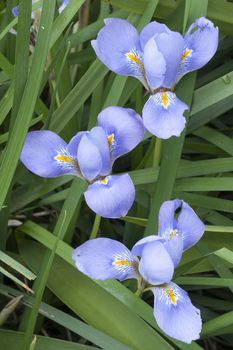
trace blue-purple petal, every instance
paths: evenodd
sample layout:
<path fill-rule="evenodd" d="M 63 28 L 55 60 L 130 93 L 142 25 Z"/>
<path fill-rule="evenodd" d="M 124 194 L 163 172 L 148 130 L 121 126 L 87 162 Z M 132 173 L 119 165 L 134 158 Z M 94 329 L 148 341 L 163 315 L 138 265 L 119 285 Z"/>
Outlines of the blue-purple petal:
<path fill-rule="evenodd" d="M 171 88 L 175 85 L 178 68 L 180 61 L 184 46 L 184 39 L 180 33 L 171 31 L 168 33 L 162 33 L 155 36 L 154 39 L 157 45 L 158 50 L 160 51 L 164 58 L 166 62 L 166 70 L 164 79 L 162 87 L 166 88 Z"/>
<path fill-rule="evenodd" d="M 102 127 L 105 131 L 108 138 L 109 146 L 111 154 L 111 158 L 113 161 L 117 158 L 127 153 L 137 146 L 142 140 L 144 135 L 144 128 L 142 120 L 138 114 L 134 110 L 115 106 L 110 106 L 101 112 L 98 117 L 98 125 Z"/>
<path fill-rule="evenodd" d="M 143 74 L 142 65 L 142 51 L 140 46 L 139 35 L 137 31 L 128 21 L 121 19 L 113 18 L 115 19 L 105 20 L 106 25 L 102 28 L 98 34 L 97 39 L 91 42 L 92 46 L 96 53 L 98 57 L 109 69 L 118 74 L 134 76 L 141 78 Z"/>
<path fill-rule="evenodd" d="M 172 233 L 177 227 L 176 228 L 175 212 L 182 204 L 182 200 L 176 199 L 174 200 L 164 201 L 160 208 L 159 212 L 158 227 L 158 233 L 159 237 L 161 237 L 165 239 L 170 239 L 170 236 Z"/>
<path fill-rule="evenodd" d="M 45 130 L 41 131 L 32 131 L 27 134 L 23 148 L 21 154 L 20 159 L 25 166 L 33 173 L 42 177 L 49 178 L 55 177 L 63 175 L 70 174 L 78 175 L 77 164 L 76 158 L 72 157 L 69 153 L 67 149 L 67 145 L 58 135 L 50 131 Z"/>
<path fill-rule="evenodd" d="M 147 243 L 152 242 L 158 240 L 160 240 L 165 241 L 162 238 L 156 235 L 152 235 L 145 237 L 141 239 L 137 242 L 135 244 L 132 248 L 131 251 L 134 256 L 139 256 L 141 257 L 143 249 Z"/>
<path fill-rule="evenodd" d="M 120 175 L 109 176 L 97 181 L 90 185 L 87 190 L 84 194 L 87 204 L 94 212 L 103 217 L 110 218 L 117 218 L 125 216 L 133 204 L 135 196 L 135 190 L 133 182 L 128 174 Z"/>
<path fill-rule="evenodd" d="M 78 162 L 80 167 L 81 172 L 83 176 L 86 180 L 90 181 L 94 180 L 97 176 L 99 176 L 102 166 L 102 159 L 100 151 L 90 138 L 88 134 L 89 133 L 85 133 L 82 137 L 79 143 L 77 153 Z"/>
<path fill-rule="evenodd" d="M 179 233 L 172 235 L 172 238 L 168 239 L 163 243 L 165 248 L 169 254 L 172 260 L 175 267 L 178 265 L 181 259 L 183 252 L 183 246 L 184 246 L 182 237 Z"/>
<path fill-rule="evenodd" d="M 181 58 L 176 79 L 177 83 L 186 73 L 199 69 L 208 63 L 210 59 L 214 56 L 218 46 L 218 28 L 213 26 L 215 25 L 206 18 L 202 17 L 194 21 L 190 27 L 185 37 L 185 42 Z"/>
<path fill-rule="evenodd" d="M 12 9 L 12 13 L 14 17 L 18 17 L 19 13 L 19 6 L 14 7 Z"/>
<path fill-rule="evenodd" d="M 74 136 L 72 137 L 67 146 L 68 151 L 72 156 L 77 158 L 77 153 L 79 144 L 84 134 L 85 136 L 86 132 L 82 131 L 80 132 L 79 132 Z"/>
<path fill-rule="evenodd" d="M 151 38 L 157 34 L 164 33 L 169 33 L 171 32 L 169 28 L 164 24 L 154 21 L 146 25 L 142 30 L 140 34 L 140 43 L 143 50 L 146 44 Z"/>
<path fill-rule="evenodd" d="M 204 233 L 205 229 L 205 225 L 204 224 L 197 215 L 191 207 L 186 203 L 182 201 L 182 206 L 181 211 L 178 217 L 177 224 L 177 229 L 178 231 L 182 236 L 183 241 L 184 245 L 184 250 L 185 250 L 191 247 L 197 243 L 201 238 Z"/>
<path fill-rule="evenodd" d="M 194 340 L 199 339 L 202 326 L 202 322 L 200 314 L 200 310 L 193 306 L 189 297 L 187 293 L 182 289 L 174 283 L 170 283 L 166 285 L 159 288 L 151 288 L 152 292 L 153 292 L 155 297 L 154 306 L 154 315 L 158 325 L 165 333 L 174 338 L 183 342 L 190 344 Z"/>
<path fill-rule="evenodd" d="M 175 93 L 169 92 L 161 92 L 155 94 L 150 97 L 144 106 L 142 114 L 143 118 L 144 125 L 148 131 L 159 138 L 163 139 L 167 139 L 173 136 L 179 136 L 184 129 L 186 121 L 183 115 L 184 111 L 188 109 L 188 106 L 176 97 Z"/>
<path fill-rule="evenodd" d="M 88 131 L 88 136 L 90 139 L 96 146 L 99 150 L 101 155 L 102 165 L 100 172 L 101 177 L 102 176 L 107 176 L 111 171 L 112 164 L 111 163 L 109 147 L 108 142 L 104 128 L 100 127 L 93 127 L 89 133 Z"/>
<path fill-rule="evenodd" d="M 151 90 L 153 90 L 159 87 L 163 86 L 166 70 L 166 61 L 163 55 L 158 49 L 156 42 L 154 38 L 151 38 L 146 44 L 144 50 L 144 65 L 147 81 L 149 86 Z"/>
<path fill-rule="evenodd" d="M 158 285 L 169 282 L 171 281 L 174 271 L 174 265 L 171 258 L 169 254 L 160 241 L 155 240 L 149 242 L 145 244 L 141 253 L 141 259 L 139 265 L 139 271 L 143 278 L 148 282 L 153 285 Z"/>
<path fill-rule="evenodd" d="M 72 257 L 75 262 L 77 269 L 86 275 L 94 279 L 101 280 L 106 280 L 110 279 L 115 278 L 121 281 L 130 278 L 136 278 L 137 272 L 138 259 L 134 257 L 128 249 L 121 243 L 117 241 L 107 238 L 97 238 L 86 242 L 78 247 L 73 251 Z"/>

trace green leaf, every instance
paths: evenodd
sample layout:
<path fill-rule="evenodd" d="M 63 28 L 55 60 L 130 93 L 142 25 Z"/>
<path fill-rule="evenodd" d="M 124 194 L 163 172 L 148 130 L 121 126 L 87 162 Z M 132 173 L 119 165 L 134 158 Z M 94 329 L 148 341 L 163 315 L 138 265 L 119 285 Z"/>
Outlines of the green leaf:
<path fill-rule="evenodd" d="M 13 258 L 6 254 L 2 251 L 0 251 L 0 261 L 1 261 L 24 276 L 28 279 L 30 280 L 34 280 L 36 277 L 37 276 L 28 269 L 17 261 L 13 259 Z"/>
<path fill-rule="evenodd" d="M 48 52 L 50 34 L 52 27 L 55 5 L 55 0 L 50 0 L 49 5 L 46 1 L 43 6 L 40 29 L 39 30 L 35 51 L 32 62 L 31 68 L 16 119 L 10 134 L 8 143 L 4 155 L 0 170 L 0 207 L 2 207 L 13 177 L 17 164 L 20 153 L 29 125 L 35 105 L 40 87 L 44 66 Z"/>
<path fill-rule="evenodd" d="M 82 274 L 72 266 L 59 258 L 55 258 L 48 281 L 48 286 L 52 291 L 60 299 L 77 314 L 91 325 L 104 332 L 134 349 L 139 349 L 152 350 L 157 345 L 161 350 L 172 348 L 161 337 L 131 310 L 108 293 L 87 277 Z M 30 242 L 23 241 L 20 245 L 20 251 L 23 258 L 31 268 L 37 270 L 40 265 L 44 250 L 37 244 Z M 136 328 L 138 333 L 133 332 Z"/>
<path fill-rule="evenodd" d="M 53 338 L 42 336 L 40 336 L 36 335 L 36 340 L 34 349 L 37 350 L 45 350 L 43 349 L 50 350 L 97 350 L 97 348 L 95 347 L 87 346 L 78 344 L 73 342 L 61 340 Z M 11 350 L 18 350 L 20 346 L 22 346 L 24 335 L 22 332 L 18 332 L 6 330 L 0 330 L 1 343 L 4 349 Z"/>

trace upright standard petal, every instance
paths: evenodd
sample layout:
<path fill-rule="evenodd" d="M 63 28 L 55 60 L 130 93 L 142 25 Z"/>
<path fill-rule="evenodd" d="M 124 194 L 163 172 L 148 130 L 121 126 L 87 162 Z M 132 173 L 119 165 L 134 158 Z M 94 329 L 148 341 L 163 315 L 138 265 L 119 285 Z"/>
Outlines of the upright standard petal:
<path fill-rule="evenodd" d="M 164 246 L 168 252 L 171 257 L 175 267 L 179 264 L 182 256 L 184 247 L 183 240 L 181 234 L 177 228 L 177 222 L 175 217 L 175 213 L 178 208 L 182 205 L 182 201 L 178 199 L 175 200 L 165 201 L 160 208 L 159 215 L 159 237 L 165 239 Z"/>
<path fill-rule="evenodd" d="M 67 146 L 68 151 L 73 157 L 77 158 L 77 152 L 79 144 L 82 138 L 86 133 L 85 131 L 80 131 L 82 132 L 78 132 L 75 136 L 72 137 Z"/>
<path fill-rule="evenodd" d="M 76 248 L 73 252 L 72 257 L 78 270 L 90 277 L 94 279 L 105 280 L 115 278 L 121 281 L 130 278 L 136 278 L 137 274 L 138 259 L 132 255 L 130 251 L 121 243 L 117 241 L 107 238 L 99 238 L 90 240 Z"/>
<path fill-rule="evenodd" d="M 133 203 L 135 196 L 135 190 L 133 182 L 128 174 L 121 175 L 109 176 L 97 181 L 90 185 L 87 190 L 84 194 L 87 204 L 94 212 L 103 217 L 110 218 L 117 218 L 125 216 L 131 207 Z"/>
<path fill-rule="evenodd" d="M 33 131 L 28 133 L 21 153 L 20 159 L 25 166 L 32 172 L 42 177 L 49 178 L 56 177 L 62 175 L 71 174 L 76 175 L 80 175 L 77 160 L 69 152 L 67 148 L 67 144 L 56 134 L 50 131 L 42 130 L 44 131 Z"/>
<path fill-rule="evenodd" d="M 101 158 L 102 163 L 102 167 L 99 171 L 99 176 L 104 176 L 110 173 L 111 171 L 112 164 L 111 164 L 109 148 L 108 143 L 104 129 L 100 127 L 95 127 L 89 132 L 82 131 L 77 133 L 70 141 L 67 147 L 68 151 L 73 157 L 77 157 L 78 148 L 81 140 L 84 135 L 98 148 Z M 85 155 L 85 147 L 83 147 L 82 150 L 84 153 L 84 157 Z M 84 169 L 86 166 L 86 164 L 84 164 Z M 84 159 L 85 161 L 85 156 Z"/>
<path fill-rule="evenodd" d="M 163 244 L 164 247 L 170 256 L 172 260 L 175 267 L 178 265 L 181 259 L 183 251 L 183 241 L 181 236 L 177 233 L 170 238 L 171 239 L 166 239 L 161 236 L 151 235 L 140 240 L 134 245 L 131 251 L 133 255 L 142 257 L 142 254 L 143 250 L 146 244 L 147 244 L 154 241 L 158 241 Z M 178 230 L 173 230 L 174 233 Z"/>
<path fill-rule="evenodd" d="M 207 64 L 214 55 L 217 49 L 218 45 L 218 27 L 214 27 L 213 23 L 207 19 L 203 17 L 201 17 L 194 22 L 190 27 L 185 37 L 185 42 L 182 55 L 180 61 L 177 74 L 176 81 L 177 82 L 187 73 L 198 69 L 202 67 Z"/>
<path fill-rule="evenodd" d="M 151 96 L 148 100 L 144 106 L 142 113 L 144 125 L 148 131 L 159 138 L 163 139 L 167 139 L 173 136 L 179 137 L 185 126 L 186 120 L 183 116 L 184 111 L 188 109 L 188 106 L 176 97 L 175 93 L 170 92 L 166 92 L 161 92 Z"/>
<path fill-rule="evenodd" d="M 159 51 L 156 43 L 154 38 L 153 36 L 146 44 L 144 50 L 144 64 L 145 72 L 149 88 L 153 90 L 159 87 L 163 86 L 166 70 L 166 61 L 164 57 L 160 51 Z"/>
<path fill-rule="evenodd" d="M 102 165 L 99 175 L 104 176 L 108 175 L 111 171 L 112 166 L 110 158 L 109 143 L 108 138 L 107 140 L 106 134 L 104 128 L 100 127 L 96 127 L 92 128 L 90 132 L 88 132 L 88 136 L 93 143 L 95 144 L 99 151 L 101 155 Z"/>
<path fill-rule="evenodd" d="M 140 273 L 146 281 L 153 285 L 161 285 L 159 284 L 170 282 L 172 278 L 174 271 L 174 265 L 170 256 L 166 249 L 164 248 L 163 244 L 157 240 L 153 240 L 155 241 L 148 242 L 144 247 L 141 254 L 141 259 L 139 265 L 139 271 Z"/>
<path fill-rule="evenodd" d="M 92 141 L 89 136 L 86 132 L 82 137 L 79 143 L 77 154 L 79 164 L 81 172 L 83 176 L 86 180 L 91 182 L 92 181 L 97 177 L 99 176 L 102 166 L 102 159 L 100 151 L 96 145 Z"/>
<path fill-rule="evenodd" d="M 140 256 L 141 257 L 143 249 L 145 246 L 145 245 L 149 243 L 157 240 L 162 241 L 160 240 L 165 241 L 161 239 L 161 237 L 155 235 L 151 235 L 146 237 L 145 237 L 141 239 L 137 242 L 135 244 L 132 248 L 131 250 L 132 254 L 136 256 Z"/>
<path fill-rule="evenodd" d="M 169 254 L 173 262 L 175 268 L 178 265 L 182 257 L 183 252 L 184 248 L 183 240 L 181 235 L 177 231 L 171 238 L 166 240 L 163 244 L 165 248 Z"/>
<path fill-rule="evenodd" d="M 189 344 L 194 340 L 199 339 L 202 326 L 202 322 L 200 314 L 200 310 L 193 306 L 189 297 L 185 291 L 175 284 L 171 282 L 171 283 L 163 285 L 157 288 L 151 288 L 155 298 L 154 305 L 154 315 L 158 325 L 165 333 L 174 338 Z"/>
<path fill-rule="evenodd" d="M 106 25 L 102 28 L 98 34 L 97 39 L 91 42 L 92 46 L 96 53 L 98 57 L 109 69 L 118 74 L 133 76 L 140 78 L 144 77 L 143 76 L 143 66 L 142 51 L 140 46 L 139 35 L 137 31 L 127 20 L 113 18 L 115 19 L 105 20 Z"/>
<path fill-rule="evenodd" d="M 164 33 L 169 33 L 171 32 L 169 28 L 164 24 L 154 21 L 146 25 L 142 30 L 140 34 L 140 41 L 142 49 L 144 49 L 145 46 L 148 41 L 157 34 Z"/>
<path fill-rule="evenodd" d="M 158 50 L 160 51 L 164 58 L 166 62 L 166 70 L 163 82 L 163 88 L 170 88 L 174 87 L 176 80 L 177 73 L 180 60 L 184 46 L 184 39 L 180 33 L 171 31 L 168 33 L 162 33 L 155 36 L 154 39 L 157 45 Z"/>
<path fill-rule="evenodd" d="M 142 120 L 138 114 L 134 110 L 115 106 L 110 106 L 105 109 L 99 114 L 98 119 L 98 125 L 102 127 L 106 131 L 112 161 L 124 154 L 128 153 L 134 148 L 142 141 L 144 134 L 144 128 Z"/>
<path fill-rule="evenodd" d="M 204 224 L 197 215 L 194 211 L 188 204 L 183 201 L 182 202 L 182 206 L 181 211 L 178 217 L 177 224 L 177 229 L 178 231 L 181 235 L 183 240 L 184 246 L 184 250 L 185 250 L 191 247 L 197 243 L 201 238 L 204 233 L 205 229 L 205 225 Z"/>
<path fill-rule="evenodd" d="M 164 238 L 165 239 L 170 239 L 173 234 L 174 236 L 174 231 L 176 228 L 175 212 L 182 204 L 182 200 L 176 199 L 174 200 L 164 201 L 160 208 L 159 212 L 158 225 L 158 234 L 159 236 Z"/>
<path fill-rule="evenodd" d="M 205 230 L 205 226 L 203 223 L 191 207 L 185 202 L 182 200 L 176 199 L 169 201 L 165 201 L 162 205 L 159 212 L 159 236 L 167 240 L 166 249 L 171 249 L 175 252 L 170 251 L 171 255 L 176 253 L 179 257 L 179 251 L 181 251 L 181 242 L 177 237 L 182 238 L 183 251 L 189 248 L 198 242 L 202 236 Z M 176 210 L 180 208 L 180 212 L 176 215 Z"/>

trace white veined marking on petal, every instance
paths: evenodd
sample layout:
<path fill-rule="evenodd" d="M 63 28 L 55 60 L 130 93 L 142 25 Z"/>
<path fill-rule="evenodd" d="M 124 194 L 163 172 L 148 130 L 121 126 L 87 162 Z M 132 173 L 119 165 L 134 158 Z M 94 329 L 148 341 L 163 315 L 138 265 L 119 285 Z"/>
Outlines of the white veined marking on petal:
<path fill-rule="evenodd" d="M 170 304 L 177 305 L 177 303 L 179 296 L 178 292 L 174 287 L 173 289 L 170 285 L 166 285 L 166 283 L 161 289 L 161 298 L 166 304 Z"/>
<path fill-rule="evenodd" d="M 65 148 L 61 148 L 57 153 L 57 154 L 54 158 L 58 163 L 59 165 L 68 170 L 70 170 L 76 168 L 77 171 L 78 169 L 78 165 L 77 160 L 73 158 Z"/>
<path fill-rule="evenodd" d="M 132 67 L 136 74 L 138 74 L 142 76 L 144 73 L 144 67 L 142 58 L 142 54 L 141 54 L 134 49 L 133 49 L 126 53 L 125 55 L 127 59 L 130 63 Z"/>
<path fill-rule="evenodd" d="M 161 105 L 166 109 L 168 108 L 170 104 L 174 102 L 174 94 L 173 94 L 169 92 L 160 92 L 162 93 L 157 93 L 155 96 L 156 100 L 156 104 L 160 104 Z"/>
<path fill-rule="evenodd" d="M 173 228 L 168 228 L 164 233 L 163 231 L 163 235 L 162 233 L 163 238 L 170 240 L 171 239 L 175 236 L 178 236 L 179 234 L 178 230 Z"/>
<path fill-rule="evenodd" d="M 125 251 L 120 254 L 115 254 L 114 259 L 115 260 L 111 263 L 115 266 L 115 268 L 120 271 L 125 271 L 129 270 L 133 268 L 134 269 L 136 268 L 136 264 L 137 264 L 135 260 L 134 261 L 130 255 L 129 255 L 127 251 Z"/>

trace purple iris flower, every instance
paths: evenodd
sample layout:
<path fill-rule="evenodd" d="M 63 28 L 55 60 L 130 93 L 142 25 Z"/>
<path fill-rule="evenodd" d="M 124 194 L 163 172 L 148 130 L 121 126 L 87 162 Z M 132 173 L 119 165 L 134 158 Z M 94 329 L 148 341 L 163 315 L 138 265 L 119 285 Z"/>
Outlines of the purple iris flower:
<path fill-rule="evenodd" d="M 67 5 L 69 4 L 70 0 L 65 0 L 61 1 L 61 4 L 58 10 L 60 14 L 63 10 L 64 10 Z M 19 6 L 17 6 L 12 8 L 12 12 L 13 16 L 18 17 L 19 13 Z M 32 19 L 36 18 L 35 17 L 35 13 L 33 11 L 32 13 Z M 36 3 L 38 1 L 36 0 L 32 0 L 32 4 Z"/>
<path fill-rule="evenodd" d="M 184 111 L 190 108 L 184 103 L 178 99 L 174 91 L 176 85 L 181 78 L 187 73 L 198 69 L 204 66 L 213 56 L 217 50 L 218 42 L 218 28 L 213 26 L 214 23 L 203 17 L 196 20 L 190 27 L 184 37 L 179 33 L 170 30 L 166 25 L 156 22 L 152 22 L 145 26 L 139 35 L 138 31 L 127 20 L 117 19 L 105 19 L 105 25 L 98 34 L 97 39 L 92 41 L 92 45 L 98 57 L 109 69 L 118 74 L 124 75 L 133 76 L 140 80 L 151 95 L 143 108 L 143 118 L 145 127 L 153 134 L 160 138 L 165 139 L 175 136 L 179 136 L 185 127 L 185 119 L 183 116 Z"/>
<path fill-rule="evenodd" d="M 201 237 L 204 231 L 204 225 L 189 205 L 181 200 L 165 201 L 160 210 L 159 217 L 159 236 L 150 236 L 139 241 L 134 245 L 131 251 L 120 242 L 107 238 L 99 238 L 85 242 L 74 250 L 72 256 L 77 268 L 83 273 L 94 279 L 101 280 L 106 280 L 114 278 L 122 281 L 131 278 L 136 278 L 138 281 L 138 286 L 141 291 L 151 290 L 154 295 L 154 315 L 158 325 L 162 330 L 170 336 L 184 342 L 189 343 L 198 338 L 201 331 L 202 323 L 199 310 L 193 306 L 187 293 L 175 283 L 171 282 L 175 267 L 180 259 L 183 249 L 187 249 L 196 243 Z M 179 216 L 175 219 L 175 211 L 180 208 L 181 210 Z"/>
<path fill-rule="evenodd" d="M 154 240 L 162 242 L 169 253 L 173 261 L 175 268 L 179 263 L 184 251 L 190 248 L 200 240 L 205 230 L 205 226 L 203 223 L 191 207 L 185 202 L 179 199 L 174 199 L 176 200 L 165 201 L 160 208 L 158 224 L 158 235 L 151 235 L 140 240 L 134 245 L 134 254 L 140 255 L 141 251 L 143 248 L 144 244 Z"/>
<path fill-rule="evenodd" d="M 78 176 L 85 180 L 89 183 L 88 189 L 84 194 L 87 205 L 95 212 L 99 215 L 109 218 L 114 218 L 125 216 L 132 205 L 135 197 L 135 189 L 132 180 L 128 174 L 118 175 L 111 175 L 113 163 L 119 157 L 127 153 L 137 146 L 143 138 L 144 134 L 144 128 L 141 117 L 134 110 L 112 106 L 103 110 L 98 117 L 98 126 L 93 128 L 91 131 L 79 132 L 72 138 L 68 144 L 55 133 L 47 130 L 37 131 L 32 131 L 28 133 L 21 154 L 20 159 L 25 166 L 32 172 L 42 177 L 51 178 L 63 175 L 73 175 Z"/>

